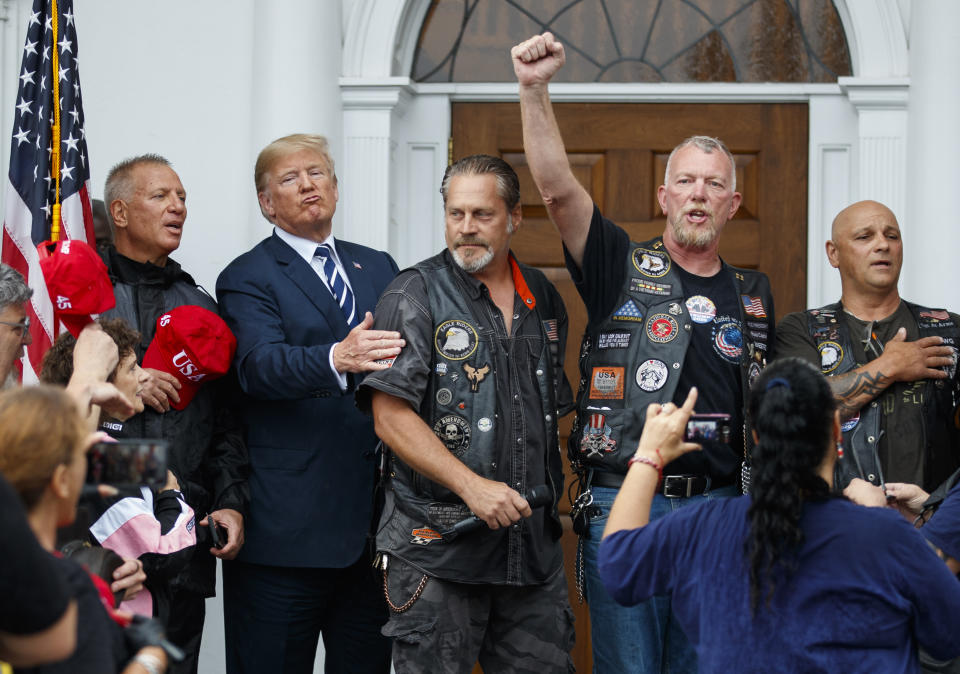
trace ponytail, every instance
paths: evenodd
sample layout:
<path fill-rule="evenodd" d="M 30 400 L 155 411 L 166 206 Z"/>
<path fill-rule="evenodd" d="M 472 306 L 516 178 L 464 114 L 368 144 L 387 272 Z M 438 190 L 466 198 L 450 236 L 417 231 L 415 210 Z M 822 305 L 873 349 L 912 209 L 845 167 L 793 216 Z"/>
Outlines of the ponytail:
<path fill-rule="evenodd" d="M 816 473 L 832 443 L 832 425 L 836 403 L 824 376 L 807 362 L 797 358 L 787 358 L 776 362 L 764 370 L 755 382 L 750 394 L 750 412 L 759 441 L 752 454 L 751 505 L 747 513 L 751 529 L 745 546 L 750 568 L 751 607 L 755 612 L 762 594 L 768 604 L 774 594 L 777 569 L 790 574 L 796 567 L 795 555 L 804 539 L 800 523 L 804 501 L 829 498 L 829 485 Z"/>

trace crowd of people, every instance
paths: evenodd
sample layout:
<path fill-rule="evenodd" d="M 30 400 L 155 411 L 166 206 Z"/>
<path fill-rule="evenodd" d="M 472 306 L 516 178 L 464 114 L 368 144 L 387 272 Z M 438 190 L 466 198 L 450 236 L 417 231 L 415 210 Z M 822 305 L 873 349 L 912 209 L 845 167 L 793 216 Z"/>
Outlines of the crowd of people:
<path fill-rule="evenodd" d="M 222 559 L 227 672 L 310 672 L 322 637 L 327 672 L 471 672 L 570 672 L 575 631 L 563 564 L 559 503 L 566 490 L 558 421 L 575 411 L 567 455 L 573 472 L 571 514 L 578 541 L 576 586 L 589 604 L 594 672 L 794 671 L 952 671 L 960 654 L 960 491 L 958 315 L 902 300 L 897 291 L 903 248 L 896 216 L 879 202 L 858 202 L 838 213 L 825 251 L 843 284 L 839 302 L 776 319 L 767 275 L 727 264 L 719 257 L 720 236 L 740 205 L 735 158 L 719 138 L 693 135 L 672 149 L 656 197 L 667 221 L 662 236 L 639 243 L 603 214 L 571 169 L 547 88 L 566 60 L 562 44 L 545 32 L 513 48 L 527 166 L 563 244 L 564 260 L 588 313 L 575 396 L 564 370 L 568 321 L 563 299 L 544 274 L 515 257 L 510 242 L 523 223 L 520 180 L 514 168 L 497 156 L 473 155 L 451 163 L 442 181 L 446 249 L 402 271 L 389 254 L 332 236 L 339 191 L 335 165 L 323 136 L 296 133 L 270 142 L 257 157 L 253 184 L 271 234 L 222 270 L 213 299 L 174 259 L 186 220 L 186 191 L 168 160 L 152 153 L 125 160 L 109 171 L 104 191 L 105 242 L 63 242 L 45 253 L 43 268 L 57 301 L 58 336 L 44 358 L 39 385 L 19 386 L 16 364 L 29 340 L 31 290 L 16 271 L 0 265 L 0 524 L 9 552 L 1 566 L 0 660 L 30 672 L 196 672 L 207 597 L 213 594 L 217 558 Z M 702 435 L 687 429 L 695 411 L 729 416 L 729 433 Z M 101 463 L 123 450 L 142 477 L 111 483 Z"/>

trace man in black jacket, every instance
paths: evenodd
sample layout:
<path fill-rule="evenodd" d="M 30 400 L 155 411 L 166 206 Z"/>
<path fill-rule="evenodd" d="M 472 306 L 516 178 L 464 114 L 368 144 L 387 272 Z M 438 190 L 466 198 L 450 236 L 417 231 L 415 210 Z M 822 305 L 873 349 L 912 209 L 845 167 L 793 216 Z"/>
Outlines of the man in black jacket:
<path fill-rule="evenodd" d="M 230 399 L 236 389 L 232 376 L 204 385 L 190 403 L 178 411 L 180 384 L 171 374 L 151 369 L 152 380 L 142 393 L 147 409 L 111 432 L 118 437 L 164 438 L 170 442 L 169 466 L 177 478 L 187 502 L 192 506 L 201 525 L 209 515 L 228 532 L 226 545 L 218 550 L 200 543 L 189 567 L 170 578 L 171 605 L 157 607 L 171 640 L 188 652 L 187 660 L 169 671 L 196 672 L 204 615 L 204 598 L 214 594 L 215 564 L 213 556 L 231 560 L 243 545 L 243 515 L 248 497 L 246 478 L 248 462 L 241 428 L 231 413 Z M 186 214 L 184 187 L 166 159 L 157 155 L 144 155 L 123 161 L 110 171 L 105 186 L 106 209 L 115 229 L 115 245 L 102 251 L 114 285 L 116 307 L 104 315 L 123 318 L 143 336 L 136 353 L 141 360 L 155 333 L 158 317 L 180 305 L 196 305 L 217 313 L 217 304 L 169 255 L 179 247 Z"/>

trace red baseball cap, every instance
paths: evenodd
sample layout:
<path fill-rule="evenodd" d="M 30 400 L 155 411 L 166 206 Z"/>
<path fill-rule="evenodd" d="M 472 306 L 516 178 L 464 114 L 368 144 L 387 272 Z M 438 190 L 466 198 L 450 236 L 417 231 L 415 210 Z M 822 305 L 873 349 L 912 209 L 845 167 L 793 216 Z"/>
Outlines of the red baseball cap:
<path fill-rule="evenodd" d="M 85 326 L 93 321 L 93 316 L 115 307 L 114 291 L 106 266 L 94 249 L 83 241 L 66 239 L 55 242 L 47 241 L 38 245 L 39 262 L 56 316 L 76 338 Z"/>
<path fill-rule="evenodd" d="M 203 383 L 221 377 L 229 371 L 236 349 L 236 339 L 224 321 L 216 314 L 199 306 L 183 305 L 161 315 L 157 320 L 156 333 L 143 358 L 142 366 L 170 373 L 178 379 L 182 385 L 179 391 L 180 402 L 170 406 L 181 411 L 189 404 Z"/>

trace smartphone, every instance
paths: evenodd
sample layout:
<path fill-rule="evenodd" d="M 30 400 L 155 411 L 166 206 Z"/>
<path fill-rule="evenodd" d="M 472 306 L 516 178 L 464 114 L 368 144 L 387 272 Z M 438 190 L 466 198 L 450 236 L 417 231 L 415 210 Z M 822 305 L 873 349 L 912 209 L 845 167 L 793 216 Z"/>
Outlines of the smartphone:
<path fill-rule="evenodd" d="M 168 442 L 160 439 L 124 439 L 113 442 L 98 442 L 92 446 L 87 455 L 87 469 L 86 483 L 91 484 L 106 484 L 117 487 L 139 486 L 162 487 L 166 482 Z"/>
<path fill-rule="evenodd" d="M 721 413 L 713 414 L 693 414 L 688 421 L 684 437 L 685 442 L 701 442 L 708 441 L 729 444 L 731 436 L 731 418 L 729 414 Z"/>

